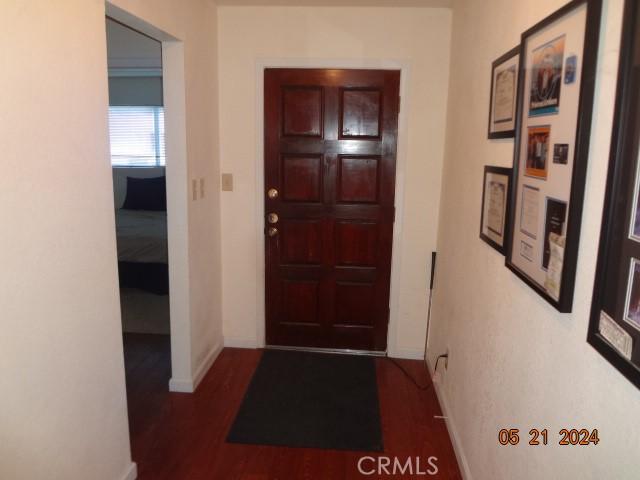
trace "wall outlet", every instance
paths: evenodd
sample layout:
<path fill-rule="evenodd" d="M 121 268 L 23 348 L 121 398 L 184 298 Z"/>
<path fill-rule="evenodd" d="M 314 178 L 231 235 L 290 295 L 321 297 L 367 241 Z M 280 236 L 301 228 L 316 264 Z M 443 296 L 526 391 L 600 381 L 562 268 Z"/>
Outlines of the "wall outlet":
<path fill-rule="evenodd" d="M 205 178 L 203 177 L 201 178 L 200 179 L 200 198 L 204 198 L 205 194 Z"/>
<path fill-rule="evenodd" d="M 222 176 L 222 182 L 221 180 L 222 187 L 222 191 L 233 191 L 233 175 L 229 173 L 223 173 Z"/>
<path fill-rule="evenodd" d="M 447 355 L 444 359 L 444 365 L 446 371 L 448 368 L 448 364 L 451 353 L 450 349 L 448 346 L 445 353 Z"/>
<path fill-rule="evenodd" d="M 197 180 L 196 179 L 192 179 L 192 200 L 195 201 L 197 200 L 198 196 L 197 184 Z"/>

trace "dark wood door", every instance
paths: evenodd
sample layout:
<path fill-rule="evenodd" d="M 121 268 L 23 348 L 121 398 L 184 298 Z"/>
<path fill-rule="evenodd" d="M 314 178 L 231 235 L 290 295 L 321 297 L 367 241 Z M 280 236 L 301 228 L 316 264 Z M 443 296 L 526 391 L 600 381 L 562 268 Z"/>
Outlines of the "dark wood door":
<path fill-rule="evenodd" d="M 381 70 L 267 69 L 265 73 L 265 148 L 266 340 L 268 345 L 380 351 L 386 350 L 389 309 L 390 272 L 394 211 L 394 196 L 400 71 Z"/>

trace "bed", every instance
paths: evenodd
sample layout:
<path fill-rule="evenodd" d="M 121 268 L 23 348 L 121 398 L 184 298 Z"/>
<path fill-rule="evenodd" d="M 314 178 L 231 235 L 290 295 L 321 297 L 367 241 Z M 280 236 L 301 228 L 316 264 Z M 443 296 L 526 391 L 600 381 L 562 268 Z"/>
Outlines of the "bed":
<path fill-rule="evenodd" d="M 168 280 L 168 262 L 166 196 L 159 202 L 155 199 L 160 183 L 164 194 L 164 178 L 143 179 L 127 178 L 127 196 L 122 208 L 116 210 L 116 230 L 120 288 L 137 288 L 160 295 L 165 295 L 169 293 Z M 138 198 L 145 198 L 141 203 Z M 150 185 L 155 188 L 149 190 Z"/>

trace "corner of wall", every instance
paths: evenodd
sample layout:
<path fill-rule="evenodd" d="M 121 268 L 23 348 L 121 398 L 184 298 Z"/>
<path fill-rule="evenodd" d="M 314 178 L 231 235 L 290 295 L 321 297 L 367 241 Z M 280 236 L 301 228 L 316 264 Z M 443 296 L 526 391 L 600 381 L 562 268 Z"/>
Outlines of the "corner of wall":
<path fill-rule="evenodd" d="M 437 380 L 433 380 L 433 387 L 437 397 L 446 424 L 447 430 L 451 439 L 455 455 L 461 470 L 463 480 L 474 480 L 463 448 L 461 439 L 452 414 L 452 410 L 449 405 L 445 390 Z M 427 366 L 432 378 L 435 374 L 430 362 L 427 359 Z"/>
<path fill-rule="evenodd" d="M 195 370 L 192 378 L 171 378 L 169 382 L 169 389 L 171 392 L 182 393 L 194 393 L 224 347 L 221 341 L 215 344 L 204 357 Z"/>
<path fill-rule="evenodd" d="M 138 475 L 137 470 L 137 465 L 135 462 L 131 462 L 126 468 L 124 472 L 120 478 L 120 480 L 136 480 Z"/>

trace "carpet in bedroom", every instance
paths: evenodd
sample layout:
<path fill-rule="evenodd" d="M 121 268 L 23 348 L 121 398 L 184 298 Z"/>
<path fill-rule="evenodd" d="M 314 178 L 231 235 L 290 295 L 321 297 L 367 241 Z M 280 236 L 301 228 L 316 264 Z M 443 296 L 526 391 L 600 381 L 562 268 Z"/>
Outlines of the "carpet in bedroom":
<path fill-rule="evenodd" d="M 130 333 L 170 334 L 169 309 L 169 295 L 158 295 L 141 290 L 132 288 L 122 288 L 120 291 L 122 322 L 122 326 L 123 332 Z"/>

